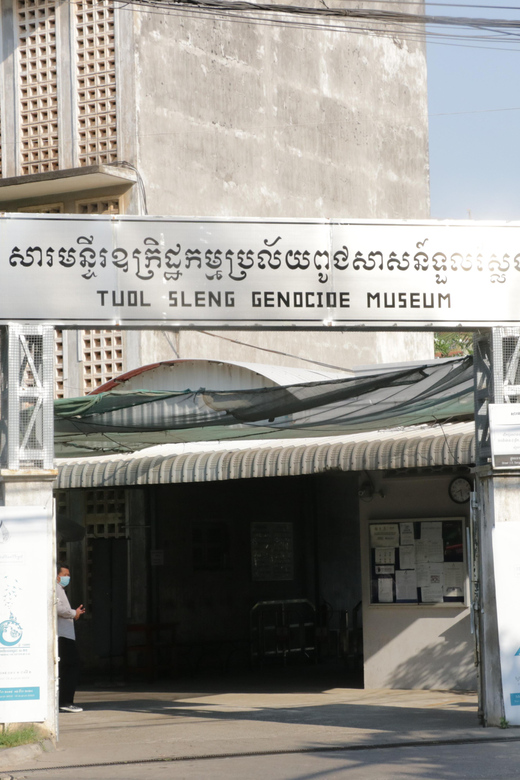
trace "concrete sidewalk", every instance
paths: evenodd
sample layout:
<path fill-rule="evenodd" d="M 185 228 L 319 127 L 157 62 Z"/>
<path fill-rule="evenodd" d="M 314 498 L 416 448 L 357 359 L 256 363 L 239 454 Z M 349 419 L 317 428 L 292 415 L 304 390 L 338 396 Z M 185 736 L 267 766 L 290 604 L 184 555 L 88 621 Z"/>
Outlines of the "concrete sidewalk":
<path fill-rule="evenodd" d="M 234 755 L 246 753 L 320 750 L 342 747 L 396 745 L 412 742 L 505 739 L 520 737 L 518 730 L 484 729 L 478 723 L 476 694 L 454 692 L 384 690 L 370 691 L 348 688 L 334 688 L 319 690 L 281 690 L 275 686 L 234 686 L 231 693 L 229 681 L 222 679 L 219 685 L 193 685 L 191 690 L 185 686 L 159 685 L 91 690 L 79 692 L 75 701 L 85 708 L 81 714 L 60 714 L 60 736 L 57 749 L 12 767 L 17 776 L 24 770 L 145 761 L 169 758 Z"/>

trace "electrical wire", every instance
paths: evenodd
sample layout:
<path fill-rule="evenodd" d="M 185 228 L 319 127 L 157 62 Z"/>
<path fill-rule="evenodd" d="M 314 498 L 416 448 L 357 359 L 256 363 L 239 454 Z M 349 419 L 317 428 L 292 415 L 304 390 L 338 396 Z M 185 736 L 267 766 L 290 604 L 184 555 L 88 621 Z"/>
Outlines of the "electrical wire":
<path fill-rule="evenodd" d="M 520 29 L 520 20 L 508 19 L 477 18 L 426 14 L 414 14 L 402 11 L 394 11 L 365 8 L 338 8 L 288 5 L 280 3 L 255 3 L 248 0 L 130 0 L 127 4 L 143 7 L 164 8 L 193 8 L 219 12 L 223 11 L 256 13 L 263 12 L 325 18 L 340 18 L 381 23 L 401 23 L 423 25 L 434 25 L 483 29 L 487 31 Z"/>
<path fill-rule="evenodd" d="M 405 36 L 409 40 L 430 40 L 435 36 L 448 40 L 458 40 L 462 46 L 467 45 L 466 41 L 492 42 L 493 44 L 510 42 L 511 37 L 517 38 L 519 34 L 510 30 L 520 29 L 520 20 L 476 18 L 419 14 L 371 9 L 354 9 L 319 7 L 307 7 L 272 4 L 258 4 L 237 0 L 151 0 L 128 0 L 117 7 L 122 10 L 137 7 L 148 8 L 148 13 L 175 14 L 186 18 L 209 17 L 223 21 L 323 29 L 360 34 L 391 36 Z M 439 33 L 429 29 L 420 29 L 426 25 L 442 27 L 444 32 Z M 446 32 L 449 27 L 461 28 L 458 33 Z M 341 25 L 330 21 L 339 18 L 345 20 Z M 353 21 L 355 26 L 346 24 L 347 19 Z M 484 8 L 494 8 L 491 6 L 474 6 Z"/>
<path fill-rule="evenodd" d="M 108 167 L 112 167 L 125 168 L 131 170 L 136 174 L 144 215 L 148 215 L 148 209 L 147 204 L 146 191 L 144 183 L 138 168 L 132 164 L 124 160 L 117 160 L 104 164 Z"/>
<path fill-rule="evenodd" d="M 322 367 L 355 374 L 356 372 L 351 369 L 321 362 L 289 353 L 276 350 L 252 344 L 218 334 L 203 330 L 200 330 L 199 332 L 212 337 L 221 339 L 239 345 L 248 347 L 252 349 L 279 355 L 290 358 L 309 363 Z"/>

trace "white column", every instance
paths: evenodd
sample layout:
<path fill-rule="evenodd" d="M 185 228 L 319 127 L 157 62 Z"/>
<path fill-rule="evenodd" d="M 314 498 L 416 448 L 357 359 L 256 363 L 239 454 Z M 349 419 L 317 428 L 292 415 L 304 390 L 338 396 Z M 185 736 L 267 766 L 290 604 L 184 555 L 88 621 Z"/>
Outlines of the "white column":
<path fill-rule="evenodd" d="M 11 324 L 0 328 L 0 601 L 0 723 L 37 723 L 44 736 L 57 737 L 56 666 L 56 564 L 53 486 L 57 473 L 53 466 L 53 386 L 54 332 L 52 326 Z"/>
<path fill-rule="evenodd" d="M 505 698 L 511 713 L 510 703 L 520 699 L 520 656 L 515 656 L 516 649 L 520 649 L 520 622 L 518 618 L 518 601 L 520 590 L 520 547 L 513 551 L 518 561 L 517 565 L 509 566 L 504 555 L 504 547 L 501 537 L 504 524 L 510 524 L 509 532 L 520 520 L 520 472 L 496 472 L 489 465 L 476 468 L 480 567 L 480 607 L 476 616 L 480 631 L 480 667 L 481 707 L 484 724 L 490 726 L 498 726 L 506 715 Z M 508 719 L 512 726 L 518 709 L 517 721 L 520 725 L 520 703 L 513 708 L 513 716 Z M 511 613 L 510 594 L 515 594 L 516 608 Z M 518 690 L 518 698 L 513 695 Z M 519 683 L 514 679 L 518 675 Z"/>

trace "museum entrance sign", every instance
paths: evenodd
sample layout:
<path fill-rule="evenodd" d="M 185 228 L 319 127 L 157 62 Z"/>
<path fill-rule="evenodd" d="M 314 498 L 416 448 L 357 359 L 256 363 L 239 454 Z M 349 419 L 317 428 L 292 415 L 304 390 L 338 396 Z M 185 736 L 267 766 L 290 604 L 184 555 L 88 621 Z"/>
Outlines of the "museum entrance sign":
<path fill-rule="evenodd" d="M 0 216 L 0 321 L 47 322 L 66 327 L 90 326 L 201 328 L 252 328 L 421 329 L 490 327 L 517 323 L 520 292 L 520 223 L 339 220 L 272 220 L 17 214 Z"/>

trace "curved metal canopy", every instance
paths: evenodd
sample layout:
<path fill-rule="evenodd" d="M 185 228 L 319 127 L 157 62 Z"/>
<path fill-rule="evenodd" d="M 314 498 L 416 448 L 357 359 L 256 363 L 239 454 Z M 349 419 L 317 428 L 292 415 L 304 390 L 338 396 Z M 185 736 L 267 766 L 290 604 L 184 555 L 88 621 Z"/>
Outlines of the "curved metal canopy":
<path fill-rule="evenodd" d="M 275 441 L 265 442 L 206 442 L 202 444 L 166 445 L 139 453 L 59 461 L 59 474 L 57 487 L 61 489 L 151 485 L 314 474 L 331 470 L 348 471 L 379 470 L 467 465 L 474 463 L 475 455 L 474 422 L 467 422 L 343 436 L 307 439 L 290 443 Z"/>

